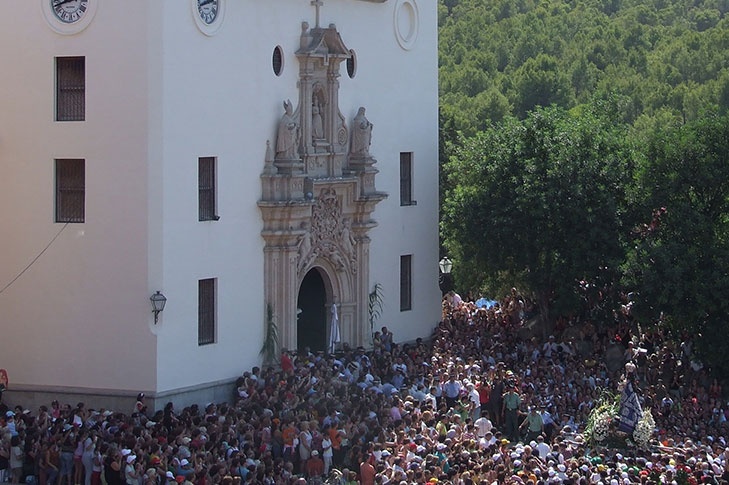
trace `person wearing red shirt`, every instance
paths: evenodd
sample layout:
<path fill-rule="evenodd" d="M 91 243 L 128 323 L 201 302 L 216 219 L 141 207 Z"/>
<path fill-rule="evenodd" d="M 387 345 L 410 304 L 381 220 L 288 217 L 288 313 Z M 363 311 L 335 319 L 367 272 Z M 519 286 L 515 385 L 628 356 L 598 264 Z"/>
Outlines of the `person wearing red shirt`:
<path fill-rule="evenodd" d="M 284 372 L 288 374 L 289 373 L 293 371 L 293 364 L 290 358 L 287 354 L 287 353 L 286 349 L 282 349 L 281 358 L 281 367 L 283 371 Z"/>
<path fill-rule="evenodd" d="M 321 477 L 324 473 L 324 461 L 321 459 L 317 450 L 313 450 L 311 458 L 307 460 L 306 467 L 306 473 L 309 478 Z"/>
<path fill-rule="evenodd" d="M 480 404 L 481 414 L 485 414 L 488 409 L 488 405 L 490 397 L 491 389 L 488 383 L 484 377 L 479 385 L 477 390 L 478 390 Z"/>
<path fill-rule="evenodd" d="M 360 466 L 360 481 L 361 485 L 374 485 L 375 481 L 375 470 L 374 466 L 370 462 L 370 455 L 365 455 L 363 461 Z"/>

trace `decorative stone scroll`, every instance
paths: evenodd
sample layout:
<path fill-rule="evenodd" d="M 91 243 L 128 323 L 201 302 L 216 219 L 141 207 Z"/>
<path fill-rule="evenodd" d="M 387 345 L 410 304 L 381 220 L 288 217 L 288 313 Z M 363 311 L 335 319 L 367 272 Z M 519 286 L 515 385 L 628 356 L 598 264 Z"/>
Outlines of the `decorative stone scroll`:
<path fill-rule="evenodd" d="M 347 217 L 342 217 L 342 208 L 335 189 L 331 188 L 324 188 L 319 196 L 312 209 L 311 224 L 303 222 L 301 228 L 306 232 L 301 237 L 298 251 L 299 257 L 298 272 L 305 273 L 313 261 L 318 257 L 326 259 L 339 271 L 350 270 L 353 274 L 357 272 L 357 256 L 355 248 L 357 243 L 351 232 L 351 219 Z"/>

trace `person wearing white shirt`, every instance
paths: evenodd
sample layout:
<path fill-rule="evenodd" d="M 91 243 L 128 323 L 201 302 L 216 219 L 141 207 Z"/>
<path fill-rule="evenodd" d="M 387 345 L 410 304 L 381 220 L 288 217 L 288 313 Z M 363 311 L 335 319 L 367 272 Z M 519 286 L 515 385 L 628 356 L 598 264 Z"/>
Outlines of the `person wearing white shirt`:
<path fill-rule="evenodd" d="M 322 440 L 322 456 L 324 463 L 324 475 L 327 477 L 332 464 L 333 454 L 332 443 L 330 437 L 326 433 Z"/>
<path fill-rule="evenodd" d="M 545 343 L 542 350 L 543 350 L 544 356 L 548 359 L 552 358 L 552 353 L 556 353 L 557 351 L 557 345 L 555 342 L 554 336 L 550 334 L 548 342 Z"/>
<path fill-rule="evenodd" d="M 551 451 L 551 447 L 544 441 L 544 437 L 540 435 L 537 437 L 537 441 L 536 450 L 542 460 L 545 460 L 547 456 Z"/>
<path fill-rule="evenodd" d="M 474 384 L 470 383 L 467 388 L 468 388 L 468 398 L 471 405 L 471 416 L 473 420 L 477 420 L 480 416 L 481 412 L 480 401 L 480 397 L 478 392 L 475 388 Z"/>
<path fill-rule="evenodd" d="M 490 431 L 486 433 L 484 437 L 479 439 L 479 446 L 483 449 L 485 449 L 493 445 L 497 442 L 491 431 Z"/>
<path fill-rule="evenodd" d="M 493 428 L 491 421 L 487 417 L 483 416 L 475 420 L 474 424 L 476 427 L 477 437 L 481 438 L 485 437 Z"/>
<path fill-rule="evenodd" d="M 438 409 L 437 402 L 436 389 L 435 387 L 431 387 L 429 392 L 427 393 L 425 397 L 425 403 L 427 404 L 429 403 L 432 407 L 432 409 L 436 410 Z"/>

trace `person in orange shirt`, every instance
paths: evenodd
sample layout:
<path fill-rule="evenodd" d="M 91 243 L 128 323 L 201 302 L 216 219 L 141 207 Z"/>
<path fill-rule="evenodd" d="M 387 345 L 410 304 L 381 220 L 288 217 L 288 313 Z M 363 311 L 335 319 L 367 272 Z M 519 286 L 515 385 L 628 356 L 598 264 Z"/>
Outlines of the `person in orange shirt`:
<path fill-rule="evenodd" d="M 285 460 L 289 461 L 293 461 L 295 454 L 294 440 L 298 433 L 294 426 L 293 422 L 287 422 L 282 432 L 282 437 L 284 446 L 283 449 L 283 455 Z"/>
<path fill-rule="evenodd" d="M 365 453 L 363 461 L 360 465 L 360 481 L 361 485 L 374 485 L 375 481 L 375 474 L 376 472 L 374 466 L 370 462 L 370 455 Z"/>
<path fill-rule="evenodd" d="M 324 432 L 328 433 L 331 443 L 333 454 L 333 462 L 334 466 L 338 466 L 341 464 L 343 456 L 342 449 L 342 439 L 341 432 L 333 426 L 326 426 Z"/>

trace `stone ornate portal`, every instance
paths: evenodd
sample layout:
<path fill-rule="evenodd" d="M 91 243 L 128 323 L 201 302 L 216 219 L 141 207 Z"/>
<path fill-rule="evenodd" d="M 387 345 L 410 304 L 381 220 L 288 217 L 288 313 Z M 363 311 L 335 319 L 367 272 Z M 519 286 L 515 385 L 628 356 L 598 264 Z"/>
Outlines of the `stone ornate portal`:
<path fill-rule="evenodd" d="M 304 276 L 316 267 L 328 282 L 330 304 L 336 301 L 339 309 L 342 340 L 356 346 L 368 343 L 367 300 L 369 284 L 369 231 L 377 224 L 371 217 L 376 205 L 387 196 L 375 189 L 376 161 L 370 154 L 372 126 L 361 107 L 353 118 L 352 135 L 339 105 L 339 88 L 340 66 L 351 54 L 333 23 L 325 29 L 318 25 L 311 29 L 306 22 L 302 23 L 300 47 L 296 54 L 300 65 L 298 105 L 295 109 L 290 101 L 284 103 L 284 113 L 277 128 L 274 158 L 269 145 L 262 175 L 262 198 L 258 204 L 263 216 L 265 305 L 271 303 L 279 329 L 280 344 L 290 349 L 296 348 L 297 334 L 296 298 Z M 348 107 L 347 111 L 354 114 L 354 107 Z"/>
<path fill-rule="evenodd" d="M 334 188 L 323 188 L 312 209 L 311 224 L 302 223 L 302 228 L 306 231 L 303 235 L 299 247 L 299 259 L 298 270 L 301 276 L 306 273 L 315 259 L 321 257 L 329 260 L 337 271 L 349 270 L 353 274 L 357 272 L 357 256 L 355 249 L 357 243 L 351 232 L 351 218 L 343 217 L 341 205 Z"/>

